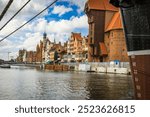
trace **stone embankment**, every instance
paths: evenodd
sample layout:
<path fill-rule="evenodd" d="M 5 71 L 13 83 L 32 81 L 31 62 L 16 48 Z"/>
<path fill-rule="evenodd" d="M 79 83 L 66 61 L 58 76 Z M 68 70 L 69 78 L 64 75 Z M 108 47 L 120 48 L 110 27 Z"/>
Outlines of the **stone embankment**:
<path fill-rule="evenodd" d="M 94 63 L 69 63 L 58 65 L 44 65 L 44 67 L 43 68 L 47 70 L 60 71 L 73 71 L 86 72 L 90 72 L 105 73 L 123 74 L 129 74 L 131 73 L 130 66 L 128 62 L 115 63 L 113 62 L 98 63 L 92 62 Z"/>
<path fill-rule="evenodd" d="M 50 65 L 46 64 L 44 68 L 44 69 L 48 70 L 59 71 L 69 71 L 69 66 L 67 65 Z"/>

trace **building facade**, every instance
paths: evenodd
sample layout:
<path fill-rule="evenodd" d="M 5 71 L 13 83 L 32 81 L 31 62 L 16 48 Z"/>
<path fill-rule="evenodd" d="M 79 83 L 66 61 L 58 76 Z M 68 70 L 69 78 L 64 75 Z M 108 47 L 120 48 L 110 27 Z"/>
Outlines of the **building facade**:
<path fill-rule="evenodd" d="M 23 50 L 19 50 L 17 60 L 17 62 L 23 62 L 24 55 L 26 51 L 25 49 L 21 49 Z"/>
<path fill-rule="evenodd" d="M 82 44 L 82 62 L 87 62 L 88 60 L 88 37 L 83 37 Z"/>
<path fill-rule="evenodd" d="M 84 37 L 84 39 L 81 35 L 81 33 L 76 33 L 72 32 L 71 35 L 70 39 L 68 41 L 67 51 L 68 59 L 69 63 L 71 61 L 81 62 L 85 60 L 87 58 L 85 57 L 87 53 L 86 53 L 88 48 L 87 47 L 87 38 Z"/>
<path fill-rule="evenodd" d="M 89 29 L 88 44 L 88 61 L 91 62 L 107 62 L 115 60 L 126 61 L 128 61 L 127 53 L 126 48 L 123 30 L 119 13 L 118 9 L 109 4 L 109 0 L 88 0 L 85 6 L 85 13 L 87 14 L 88 18 Z M 121 23 L 119 24 L 116 23 Z"/>
<path fill-rule="evenodd" d="M 91 62 L 98 62 L 103 61 L 103 56 L 100 55 L 101 51 L 102 51 L 99 46 L 100 43 L 104 43 L 104 37 L 105 27 L 107 27 L 107 26 L 114 14 L 114 13 L 118 11 L 119 10 L 109 4 L 108 0 L 88 0 L 85 6 L 85 13 L 87 14 L 88 18 L 89 30 L 88 43 L 89 47 L 88 56 L 88 61 Z"/>
<path fill-rule="evenodd" d="M 34 51 L 26 51 L 26 63 L 35 63 L 36 61 L 36 52 Z"/>
<path fill-rule="evenodd" d="M 113 17 L 111 21 L 105 30 L 105 35 L 104 42 L 106 46 L 107 50 L 107 55 L 109 55 L 104 58 L 104 61 L 110 61 L 117 60 L 125 62 L 128 62 L 129 60 L 127 53 L 127 50 L 125 40 L 125 36 L 123 31 L 121 19 L 120 14 L 119 12 L 116 12 Z"/>
<path fill-rule="evenodd" d="M 63 58 L 63 54 L 64 56 L 67 52 L 67 49 L 66 51 L 67 47 L 66 43 L 64 43 L 64 47 L 61 43 L 61 42 L 60 42 L 56 44 L 55 42 L 51 48 L 49 54 L 50 52 L 50 61 L 61 61 Z"/>
<path fill-rule="evenodd" d="M 36 50 L 36 62 L 38 63 L 42 63 L 42 53 L 43 43 L 44 42 L 40 41 L 40 44 L 37 45 Z"/>
<path fill-rule="evenodd" d="M 46 33 L 44 33 L 43 36 L 43 42 L 42 55 L 42 61 L 43 63 L 48 62 L 50 58 L 49 53 L 49 51 L 53 45 L 48 38 Z"/>

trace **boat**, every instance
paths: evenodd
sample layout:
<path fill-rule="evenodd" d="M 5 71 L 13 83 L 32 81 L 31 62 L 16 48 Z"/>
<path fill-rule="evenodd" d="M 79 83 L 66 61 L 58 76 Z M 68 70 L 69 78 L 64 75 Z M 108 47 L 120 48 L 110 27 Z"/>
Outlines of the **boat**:
<path fill-rule="evenodd" d="M 0 68 L 10 68 L 12 67 L 8 64 L 2 64 L 1 66 L 0 64 Z"/>
<path fill-rule="evenodd" d="M 150 0 L 110 0 L 110 3 L 115 6 L 120 8 L 125 35 L 126 39 L 126 43 L 128 52 L 129 60 L 130 58 L 130 63 L 134 85 L 135 95 L 135 99 L 144 100 L 149 100 L 150 98 L 150 13 L 148 12 L 150 8 Z"/>

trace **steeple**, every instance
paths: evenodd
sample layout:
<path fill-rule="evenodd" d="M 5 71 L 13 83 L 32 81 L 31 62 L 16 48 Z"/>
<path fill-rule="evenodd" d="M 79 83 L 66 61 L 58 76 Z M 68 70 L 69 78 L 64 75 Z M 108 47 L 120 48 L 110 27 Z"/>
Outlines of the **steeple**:
<path fill-rule="evenodd" d="M 45 48 L 46 47 L 47 35 L 45 31 L 43 34 L 43 47 Z"/>
<path fill-rule="evenodd" d="M 43 34 L 43 39 L 46 39 L 47 35 L 45 31 Z"/>
<path fill-rule="evenodd" d="M 56 44 L 56 41 L 54 37 L 54 44 Z"/>

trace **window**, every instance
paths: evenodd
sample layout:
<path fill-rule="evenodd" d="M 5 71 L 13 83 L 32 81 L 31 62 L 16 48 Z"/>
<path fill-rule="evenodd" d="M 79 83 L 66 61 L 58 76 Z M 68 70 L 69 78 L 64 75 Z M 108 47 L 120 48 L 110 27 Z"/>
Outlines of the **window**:
<path fill-rule="evenodd" d="M 89 18 L 89 23 L 92 23 L 94 21 L 94 17 L 92 16 L 90 17 Z"/>
<path fill-rule="evenodd" d="M 91 36 L 90 41 L 90 43 L 93 43 L 93 38 Z"/>
<path fill-rule="evenodd" d="M 110 33 L 107 34 L 108 38 L 110 37 Z"/>
<path fill-rule="evenodd" d="M 113 32 L 111 32 L 111 37 L 113 37 Z"/>

